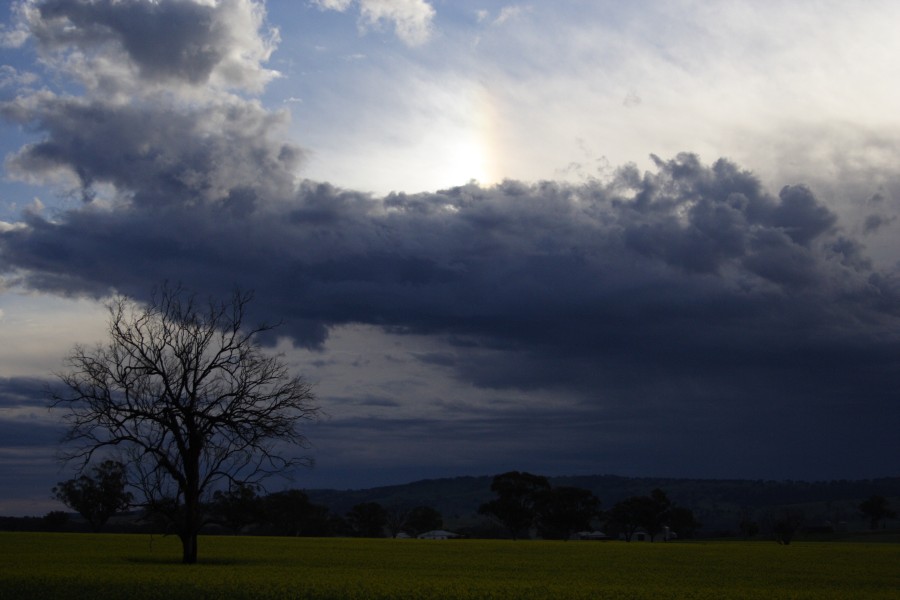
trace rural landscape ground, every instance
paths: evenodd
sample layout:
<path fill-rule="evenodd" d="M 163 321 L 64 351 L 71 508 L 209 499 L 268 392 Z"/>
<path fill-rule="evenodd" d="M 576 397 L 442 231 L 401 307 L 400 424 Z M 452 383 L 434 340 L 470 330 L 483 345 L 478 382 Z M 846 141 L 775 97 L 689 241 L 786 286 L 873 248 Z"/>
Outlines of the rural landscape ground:
<path fill-rule="evenodd" d="M 418 539 L 228 535 L 220 528 L 200 537 L 200 559 L 197 565 L 181 565 L 181 545 L 177 536 L 154 533 L 78 533 L 79 519 L 73 514 L 67 532 L 0 531 L 0 600 L 63 598 L 75 600 L 282 599 L 314 600 L 497 599 L 714 599 L 894 599 L 900 586 L 900 533 L 893 518 L 872 531 L 854 510 L 854 498 L 878 489 L 893 498 L 900 481 L 893 478 L 850 482 L 779 482 L 663 480 L 604 476 L 552 479 L 554 485 L 577 483 L 600 491 L 608 501 L 662 484 L 681 502 L 688 502 L 716 526 L 698 529 L 696 538 L 654 543 L 645 542 L 520 539 Z M 363 490 L 308 490 L 311 499 L 328 505 L 333 514 L 360 503 L 429 504 L 441 510 L 449 527 L 472 522 L 474 506 L 490 495 L 490 478 L 460 477 Z M 789 507 L 806 515 L 806 523 L 790 544 L 775 544 L 770 532 L 760 531 L 745 540 L 735 528 L 724 530 L 741 508 L 759 516 Z M 822 527 L 829 516 L 852 518 L 839 527 Z M 121 516 L 109 529 L 121 531 L 131 517 Z M 42 519 L 17 521 L 39 525 Z"/>
<path fill-rule="evenodd" d="M 819 600 L 854 598 L 894 600 L 900 587 L 900 544 L 802 542 L 784 546 L 768 542 L 696 542 L 656 543 L 466 540 L 328 539 L 218 536 L 201 538 L 201 563 L 194 565 L 180 565 L 178 539 L 146 535 L 6 533 L 0 533 L 0 600 L 61 598 L 93 600 L 261 599 L 347 600 L 454 599 L 632 599 L 689 598 L 697 600 L 726 598 L 770 600 L 780 598 Z"/>

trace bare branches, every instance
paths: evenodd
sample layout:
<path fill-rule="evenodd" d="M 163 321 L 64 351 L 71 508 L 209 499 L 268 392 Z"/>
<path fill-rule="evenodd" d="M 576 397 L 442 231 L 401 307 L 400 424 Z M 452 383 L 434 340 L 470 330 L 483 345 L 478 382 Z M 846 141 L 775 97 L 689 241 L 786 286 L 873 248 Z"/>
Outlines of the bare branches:
<path fill-rule="evenodd" d="M 139 488 L 149 505 L 172 506 L 183 518 L 178 533 L 194 538 L 192 551 L 185 546 L 185 560 L 196 559 L 196 532 L 201 522 L 198 514 L 200 500 L 218 482 L 251 483 L 305 460 L 283 456 L 280 450 L 286 443 L 303 449 L 309 446 L 299 424 L 316 419 L 319 411 L 310 385 L 301 377 L 292 375 L 279 357 L 266 354 L 254 340 L 270 326 L 244 327 L 244 318 L 253 294 L 236 291 L 229 302 L 210 301 L 203 303 L 179 288 L 161 287 L 146 307 L 120 296 L 109 305 L 110 320 L 108 344 L 89 349 L 78 345 L 69 356 L 69 371 L 60 376 L 66 391 L 53 396 L 53 406 L 67 409 L 68 439 L 74 449 L 69 456 L 86 464 L 97 451 L 107 447 L 120 447 L 129 455 L 132 484 Z"/>

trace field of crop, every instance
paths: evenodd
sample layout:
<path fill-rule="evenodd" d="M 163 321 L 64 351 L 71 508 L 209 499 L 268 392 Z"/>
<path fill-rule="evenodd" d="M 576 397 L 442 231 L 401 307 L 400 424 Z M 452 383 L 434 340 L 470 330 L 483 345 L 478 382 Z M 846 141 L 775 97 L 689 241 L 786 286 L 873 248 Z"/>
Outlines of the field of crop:
<path fill-rule="evenodd" d="M 369 599 L 569 599 L 718 598 L 779 599 L 897 598 L 900 587 L 900 544 L 798 543 L 783 547 L 772 542 L 668 543 L 493 541 L 471 540 L 449 541 L 226 537 L 201 537 L 200 565 L 179 565 L 180 547 L 177 538 L 142 535 L 0 533 L 0 599 L 60 598 L 93 600 L 262 599 L 358 600 Z"/>

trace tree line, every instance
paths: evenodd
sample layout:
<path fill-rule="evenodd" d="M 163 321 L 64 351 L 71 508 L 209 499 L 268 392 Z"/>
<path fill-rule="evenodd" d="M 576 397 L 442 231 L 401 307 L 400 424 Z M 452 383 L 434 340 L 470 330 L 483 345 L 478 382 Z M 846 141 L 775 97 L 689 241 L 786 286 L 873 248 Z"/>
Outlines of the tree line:
<path fill-rule="evenodd" d="M 600 500 L 589 490 L 568 486 L 551 487 L 546 477 L 514 471 L 495 476 L 490 489 L 496 497 L 481 505 L 478 512 L 498 524 L 509 538 L 569 539 L 579 532 L 593 531 L 601 525 L 612 535 L 630 541 L 640 529 L 653 539 L 665 531 L 682 538 L 690 537 L 698 525 L 690 510 L 676 505 L 659 489 L 646 496 L 637 496 L 620 501 L 607 512 L 600 509 Z M 289 490 L 262 495 L 257 487 L 242 483 L 214 493 L 209 501 L 200 507 L 201 527 L 213 527 L 235 534 L 247 533 L 268 535 L 385 537 L 414 536 L 444 527 L 443 515 L 431 506 L 383 506 L 376 502 L 360 502 L 342 515 L 336 515 L 328 507 L 313 503 L 301 490 Z M 76 478 L 58 484 L 53 490 L 55 497 L 80 514 L 93 531 L 101 531 L 112 516 L 129 507 L 133 497 L 126 489 L 125 465 L 108 460 Z M 166 533 L 172 526 L 166 513 L 145 505 L 135 521 Z"/>
<path fill-rule="evenodd" d="M 691 538 L 700 525 L 689 508 L 676 505 L 662 489 L 653 489 L 649 494 L 627 497 L 604 511 L 599 500 L 591 491 L 573 486 L 552 486 L 546 477 L 514 471 L 494 476 L 491 487 L 494 498 L 480 505 L 478 513 L 495 526 L 467 527 L 459 531 L 469 537 L 572 539 L 581 535 L 590 539 L 663 540 Z M 202 504 L 202 527 L 209 533 L 298 536 L 412 537 L 444 527 L 444 518 L 436 508 L 425 505 L 412 506 L 393 504 L 386 507 L 375 501 L 359 502 L 340 515 L 325 505 L 313 503 L 303 490 L 286 490 L 264 495 L 258 487 L 245 484 L 214 492 L 210 501 Z M 127 490 L 124 464 L 108 460 L 75 478 L 60 483 L 53 488 L 53 496 L 81 515 L 86 527 L 96 532 L 103 531 L 112 517 L 134 507 L 132 494 Z M 789 544 L 804 526 L 804 514 L 796 509 L 786 508 L 767 514 L 761 522 L 753 519 L 749 513 L 742 514 L 738 529 L 746 540 L 763 533 L 782 544 Z M 117 522 L 116 530 L 174 532 L 167 516 L 143 507 Z M 0 529 L 63 530 L 76 528 L 63 511 L 53 511 L 42 518 L 0 519 Z M 859 514 L 867 520 L 872 530 L 884 527 L 888 520 L 898 516 L 884 496 L 873 495 L 858 505 Z"/>
<path fill-rule="evenodd" d="M 443 527 L 443 516 L 435 509 L 428 506 L 403 507 L 399 506 L 384 507 L 376 502 L 361 502 L 342 515 L 335 514 L 326 506 L 313 503 L 304 491 L 293 489 L 264 494 L 256 486 L 241 484 L 226 490 L 215 490 L 209 502 L 201 503 L 199 512 L 202 516 L 199 529 L 209 532 L 240 534 L 323 537 L 332 536 L 378 537 L 406 535 L 413 536 Z M 113 517 L 132 507 L 133 495 L 127 491 L 124 475 L 125 465 L 108 459 L 87 473 L 58 484 L 53 489 L 54 497 L 79 514 L 93 532 L 103 531 Z M 126 528 L 155 531 L 161 533 L 177 533 L 165 512 L 157 512 L 152 507 L 142 506 L 138 510 L 128 514 Z M 65 514 L 54 512 L 46 521 L 48 527 L 65 528 Z"/>
<path fill-rule="evenodd" d="M 598 537 L 602 528 L 603 537 L 613 537 L 631 541 L 639 531 L 651 540 L 662 538 L 667 540 L 676 537 L 689 538 L 700 525 L 690 509 L 675 505 L 661 489 L 655 489 L 645 496 L 633 496 L 618 502 L 608 510 L 601 510 L 601 501 L 589 490 L 571 486 L 552 486 L 546 477 L 525 472 L 512 471 L 495 476 L 492 481 L 491 490 L 496 497 L 480 506 L 479 513 L 493 519 L 514 539 L 536 536 L 545 539 L 570 539 L 580 532 L 594 534 Z"/>

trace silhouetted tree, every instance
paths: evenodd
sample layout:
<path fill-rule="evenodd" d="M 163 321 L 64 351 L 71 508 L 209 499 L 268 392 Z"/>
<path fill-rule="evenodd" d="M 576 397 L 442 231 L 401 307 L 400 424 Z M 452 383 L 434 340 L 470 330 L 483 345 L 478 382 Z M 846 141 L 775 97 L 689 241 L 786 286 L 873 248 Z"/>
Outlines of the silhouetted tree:
<path fill-rule="evenodd" d="M 673 507 L 673 504 L 662 490 L 658 488 L 652 491 L 642 515 L 640 524 L 647 532 L 651 542 L 655 539 L 658 534 L 662 532 L 668 521 L 670 511 Z"/>
<path fill-rule="evenodd" d="M 760 529 L 758 522 L 753 519 L 749 510 L 746 507 L 741 509 L 741 517 L 739 523 L 739 528 L 744 539 L 748 539 L 758 534 Z"/>
<path fill-rule="evenodd" d="M 64 530 L 69 521 L 69 514 L 63 511 L 50 511 L 42 517 L 41 522 L 45 531 L 58 532 Z"/>
<path fill-rule="evenodd" d="M 646 496 L 634 496 L 617 503 L 608 514 L 609 524 L 620 531 L 628 542 L 639 529 L 643 529 L 647 534 L 650 541 L 654 541 L 666 527 L 680 536 L 689 537 L 700 524 L 696 520 L 692 511 L 688 508 L 675 505 L 662 490 L 657 488 Z"/>
<path fill-rule="evenodd" d="M 548 539 L 569 539 L 574 532 L 590 529 L 591 520 L 599 514 L 600 501 L 588 490 L 575 487 L 562 486 L 550 489 L 539 494 L 537 500 L 537 524 L 541 537 Z"/>
<path fill-rule="evenodd" d="M 386 508 L 385 513 L 386 519 L 385 524 L 388 534 L 391 538 L 395 538 L 401 533 L 405 531 L 407 519 L 410 513 L 410 508 L 403 506 L 394 505 Z"/>
<path fill-rule="evenodd" d="M 665 524 L 680 538 L 691 538 L 695 530 L 702 525 L 695 518 L 693 511 L 685 507 L 678 506 L 674 506 L 669 509 Z"/>
<path fill-rule="evenodd" d="M 301 536 L 314 536 L 325 535 L 329 531 L 328 520 L 329 516 L 327 508 L 311 503 L 307 495 L 299 490 L 287 490 L 267 495 L 263 501 L 263 513 L 268 532 L 274 535 Z"/>
<path fill-rule="evenodd" d="M 240 484 L 231 487 L 228 491 L 216 491 L 213 495 L 213 499 L 210 507 L 211 521 L 220 524 L 229 529 L 235 534 L 240 533 L 245 527 L 258 522 L 262 519 L 262 500 L 257 494 L 257 489 L 254 485 Z"/>
<path fill-rule="evenodd" d="M 779 544 L 786 545 L 790 544 L 803 524 L 804 517 L 800 511 L 793 509 L 784 509 L 775 515 L 772 521 L 772 533 L 774 538 Z"/>
<path fill-rule="evenodd" d="M 383 537 L 387 519 L 387 514 L 384 508 L 376 502 L 368 502 L 355 505 L 347 514 L 347 520 L 358 537 L 374 538 Z"/>
<path fill-rule="evenodd" d="M 896 517 L 896 512 L 891 509 L 885 497 L 878 495 L 873 495 L 859 505 L 859 509 L 864 516 L 869 520 L 871 530 L 878 529 L 879 524 L 890 518 Z"/>
<path fill-rule="evenodd" d="M 656 503 L 648 496 L 633 496 L 616 503 L 608 513 L 610 524 L 624 536 L 626 542 L 630 542 L 638 529 L 644 527 L 656 509 Z"/>
<path fill-rule="evenodd" d="M 280 358 L 263 353 L 256 341 L 261 334 L 270 333 L 270 326 L 245 327 L 244 319 L 252 294 L 235 292 L 229 302 L 201 302 L 179 288 L 163 287 L 144 307 L 122 297 L 110 303 L 109 343 L 90 349 L 77 345 L 68 358 L 71 370 L 60 377 L 67 391 L 54 396 L 54 407 L 66 409 L 69 428 L 67 439 L 75 448 L 68 457 L 86 464 L 96 451 L 115 445 L 128 457 L 130 482 L 141 490 L 147 507 L 158 514 L 167 514 L 182 542 L 182 562 L 197 562 L 197 534 L 205 522 L 202 505 L 224 480 L 232 485 L 255 484 L 268 475 L 307 461 L 283 455 L 290 444 L 305 448 L 308 442 L 298 429 L 299 423 L 319 414 L 308 382 L 291 374 Z"/>
<path fill-rule="evenodd" d="M 105 460 L 91 470 L 91 474 L 83 474 L 79 477 L 58 483 L 52 490 L 53 496 L 83 516 L 93 531 L 99 532 L 113 515 L 128 508 L 133 499 L 132 494 L 126 491 L 126 477 L 124 464 L 113 460 Z"/>
<path fill-rule="evenodd" d="M 526 472 L 512 471 L 495 476 L 492 481 L 491 491 L 498 495 L 496 499 L 483 504 L 479 508 L 479 513 L 493 517 L 505 528 L 513 539 L 528 535 L 528 531 L 534 523 L 537 515 L 536 506 L 538 496 L 550 489 L 550 485 L 546 477 L 534 475 Z"/>
<path fill-rule="evenodd" d="M 411 535 L 416 536 L 422 533 L 443 528 L 443 518 L 440 512 L 434 508 L 429 506 L 419 506 L 414 508 L 409 512 L 404 525 L 404 529 Z"/>

